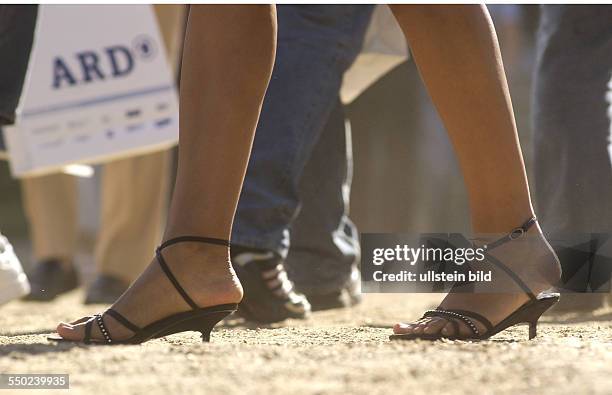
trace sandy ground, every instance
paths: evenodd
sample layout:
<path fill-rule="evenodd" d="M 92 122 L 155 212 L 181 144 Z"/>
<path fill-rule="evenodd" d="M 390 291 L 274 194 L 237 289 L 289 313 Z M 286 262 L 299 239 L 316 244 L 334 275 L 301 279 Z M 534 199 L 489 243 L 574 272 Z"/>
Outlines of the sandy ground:
<path fill-rule="evenodd" d="M 419 316 L 422 309 L 434 306 L 438 295 L 367 295 L 363 304 L 353 309 L 321 312 L 304 321 L 290 321 L 274 327 L 258 328 L 233 320 L 215 330 L 210 344 L 201 343 L 197 334 L 190 332 L 149 342 L 143 345 L 107 347 L 49 343 L 45 338 L 57 321 L 91 313 L 103 307 L 80 306 L 81 292 L 73 292 L 50 304 L 13 302 L 0 309 L 0 373 L 70 373 L 71 392 L 86 394 L 149 394 L 176 393 L 235 394 L 335 394 L 452 393 L 461 394 L 488 393 L 580 394 L 589 393 L 612 394 L 612 310 L 603 310 L 587 315 L 545 316 L 537 340 L 527 341 L 527 328 L 519 327 L 505 332 L 486 342 L 389 342 L 390 326 L 398 317 L 411 318 Z"/>

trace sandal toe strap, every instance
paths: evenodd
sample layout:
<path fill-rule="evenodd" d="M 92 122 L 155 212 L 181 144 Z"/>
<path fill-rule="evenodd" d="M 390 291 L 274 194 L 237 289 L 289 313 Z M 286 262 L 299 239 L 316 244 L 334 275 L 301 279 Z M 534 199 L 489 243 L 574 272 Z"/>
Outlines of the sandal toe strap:
<path fill-rule="evenodd" d="M 459 314 L 466 317 L 477 320 L 479 322 L 486 328 L 488 334 L 489 333 L 494 330 L 494 328 L 493 324 L 485 317 L 482 315 L 471 311 L 456 309 L 452 309 L 450 310 L 446 310 L 454 313 Z"/>
<path fill-rule="evenodd" d="M 95 320 L 107 344 L 108 343 L 109 344 L 113 342 L 112 337 L 111 337 L 109 332 L 104 323 L 103 318 L 101 314 L 97 314 L 96 316 L 95 314 Z"/>
<path fill-rule="evenodd" d="M 455 333 L 452 335 L 459 336 L 459 328 L 456 320 L 461 320 L 469 328 L 473 335 L 477 338 L 481 336 L 480 332 L 473 320 L 466 316 L 460 313 L 454 311 L 444 310 L 429 310 L 424 313 L 423 317 L 441 317 L 447 319 L 451 319 L 447 321 L 452 323 Z"/>
<path fill-rule="evenodd" d="M 84 344 L 91 344 L 91 338 L 93 322 L 95 318 L 96 317 L 90 317 L 87 321 L 85 325 L 85 331 L 83 341 Z"/>

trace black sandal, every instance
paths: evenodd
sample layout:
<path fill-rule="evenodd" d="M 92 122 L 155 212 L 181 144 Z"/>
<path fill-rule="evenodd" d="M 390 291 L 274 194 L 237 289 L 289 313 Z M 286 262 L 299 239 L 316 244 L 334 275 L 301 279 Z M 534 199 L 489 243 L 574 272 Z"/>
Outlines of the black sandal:
<path fill-rule="evenodd" d="M 103 313 L 81 319 L 81 323 L 86 320 L 85 335 L 82 342 L 86 344 L 139 344 L 152 339 L 186 331 L 196 331 L 201 333 L 203 341 L 210 342 L 210 334 L 214 326 L 223 319 L 237 310 L 239 304 L 224 304 L 201 308 L 193 301 L 179 283 L 170 270 L 163 257 L 162 250 L 171 245 L 182 242 L 198 242 L 225 246 L 229 247 L 230 243 L 226 240 L 194 236 L 182 236 L 165 241 L 156 250 L 156 258 L 162 270 L 175 288 L 192 310 L 175 314 L 152 323 L 141 329 L 115 310 L 109 309 Z M 114 340 L 104 322 L 104 315 L 109 315 L 135 334 L 126 340 Z M 98 326 L 105 340 L 91 338 L 93 323 Z M 74 342 L 58 336 L 48 336 L 48 340 Z"/>
<path fill-rule="evenodd" d="M 559 301 L 559 294 L 543 292 L 535 296 L 523 281 L 503 263 L 487 254 L 487 260 L 501 269 L 518 284 L 528 297 L 528 301 L 495 326 L 486 318 L 479 314 L 470 311 L 454 309 L 445 310 L 439 309 L 426 311 L 422 318 L 433 317 L 443 317 L 452 325 L 452 335 L 443 335 L 441 328 L 437 333 L 429 334 L 395 334 L 390 336 L 390 340 L 437 340 L 441 339 L 460 340 L 485 340 L 510 327 L 519 324 L 529 324 L 529 341 L 537 336 L 537 322 L 543 313 Z M 485 246 L 487 252 L 505 243 L 522 237 L 537 220 L 534 216 L 504 237 Z M 472 334 L 466 335 L 460 335 L 460 323 L 465 324 Z M 473 320 L 481 322 L 487 331 L 482 334 Z"/>

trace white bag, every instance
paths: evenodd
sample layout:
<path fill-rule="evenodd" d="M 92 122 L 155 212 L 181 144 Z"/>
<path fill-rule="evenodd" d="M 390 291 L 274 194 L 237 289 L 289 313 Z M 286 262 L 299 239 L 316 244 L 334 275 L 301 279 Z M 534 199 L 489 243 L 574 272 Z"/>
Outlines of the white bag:
<path fill-rule="evenodd" d="M 61 171 L 67 165 L 78 163 L 94 164 L 168 148 L 178 142 L 178 100 L 173 78 L 166 60 L 165 51 L 153 10 L 149 5 L 44 5 L 40 7 L 38 26 L 26 82 L 15 126 L 5 129 L 11 167 L 14 176 L 29 176 Z"/>
<path fill-rule="evenodd" d="M 409 54 L 405 38 L 393 15 L 387 5 L 376 5 L 367 31 L 365 36 L 362 50 L 353 64 L 345 74 L 340 96 L 343 103 L 350 103 L 370 86 L 392 69 L 409 58 Z"/>

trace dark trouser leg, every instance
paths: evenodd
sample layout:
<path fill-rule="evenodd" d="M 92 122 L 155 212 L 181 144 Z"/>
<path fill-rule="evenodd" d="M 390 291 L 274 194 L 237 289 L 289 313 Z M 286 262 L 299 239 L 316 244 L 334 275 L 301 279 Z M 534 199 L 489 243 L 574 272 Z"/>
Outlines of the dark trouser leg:
<path fill-rule="evenodd" d="M 372 6 L 278 6 L 279 33 L 277 56 L 275 67 L 263 108 L 248 169 L 235 219 L 232 241 L 235 245 L 273 251 L 282 257 L 286 257 L 289 249 L 289 229 L 299 212 L 302 202 L 299 183 L 306 165 L 314 150 L 337 101 L 343 74 L 358 53 L 372 10 Z M 344 149 L 333 150 L 340 158 L 325 158 L 328 164 L 343 162 L 341 172 L 346 166 Z M 341 191 L 343 177 L 336 180 L 339 184 L 335 190 Z M 328 178 L 327 170 L 318 178 Z M 337 195 L 330 204 L 342 199 Z"/>
<path fill-rule="evenodd" d="M 325 294 L 337 291 L 346 286 L 349 281 L 360 252 L 358 234 L 354 225 L 348 217 L 350 187 L 352 175 L 352 160 L 350 144 L 350 129 L 347 130 L 342 104 L 338 102 L 329 119 L 305 167 L 299 187 L 299 193 L 302 203 L 300 213 L 291 228 L 291 248 L 286 262 L 288 273 L 294 281 L 297 290 L 309 296 L 316 294 Z"/>
<path fill-rule="evenodd" d="M 32 5 L 0 5 L 0 53 L 3 59 L 0 63 L 0 126 L 4 124 L 10 124 L 14 122 L 15 113 L 21 93 L 31 50 L 36 22 L 38 6 Z"/>
<path fill-rule="evenodd" d="M 15 120 L 15 113 L 21 94 L 34 37 L 38 9 L 37 5 L 0 5 L 0 53 L 3 59 L 0 63 L 0 152 L 5 151 L 5 147 L 1 129 L 2 125 L 12 124 Z"/>
<path fill-rule="evenodd" d="M 563 264 L 563 288 L 580 291 L 603 286 L 609 277 L 610 248 L 605 246 L 612 226 L 612 173 L 609 152 L 610 121 L 607 114 L 608 104 L 605 100 L 612 64 L 612 6 L 599 6 L 544 5 L 542 9 L 540 28 L 538 34 L 538 55 L 535 75 L 534 112 L 536 189 L 536 202 L 543 227 Z"/>
<path fill-rule="evenodd" d="M 373 6 L 343 5 L 287 5 L 277 7 L 279 29 L 276 63 L 265 99 L 243 188 L 234 223 L 232 238 L 232 261 L 246 291 L 240 310 L 246 318 L 269 322 L 279 321 L 289 317 L 301 318 L 307 315 L 310 306 L 303 296 L 295 292 L 282 264 L 290 249 L 290 230 L 304 203 L 300 182 L 306 165 L 312 158 L 330 116 L 336 106 L 343 75 L 358 54 Z M 334 215 L 337 202 L 344 200 L 341 195 L 333 196 L 329 202 L 327 196 L 310 196 L 326 209 L 315 215 L 326 217 L 325 224 L 310 231 L 301 232 L 301 245 L 318 245 L 315 255 L 341 257 L 342 261 L 339 265 L 346 267 L 344 254 L 335 246 L 333 229 L 337 229 L 341 216 Z M 326 152 L 340 157 L 324 158 L 324 166 L 340 166 L 340 169 L 324 170 L 316 176 L 322 182 L 337 182 L 333 190 L 340 195 L 345 177 L 334 177 L 335 172 L 346 173 L 346 154 L 344 149 L 332 149 Z M 334 288 L 344 281 L 331 274 Z M 299 277 L 313 268 L 294 273 Z M 338 269 L 330 266 L 329 273 L 336 273 Z M 328 221 L 335 222 L 335 226 L 328 226 Z M 300 283 L 302 278 L 293 278 Z M 309 284 L 310 276 L 304 281 Z"/>

